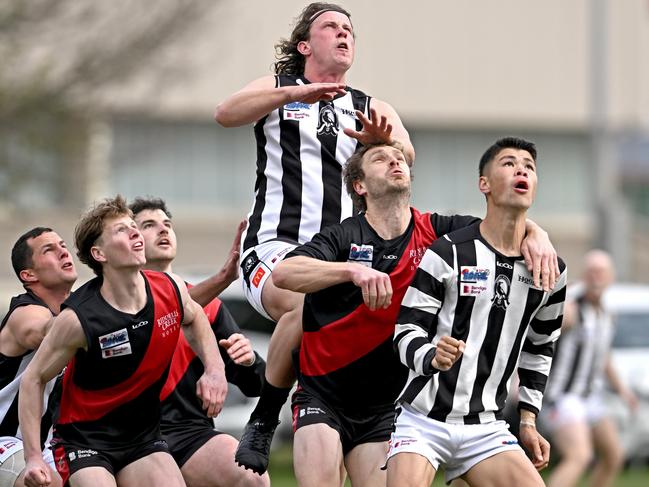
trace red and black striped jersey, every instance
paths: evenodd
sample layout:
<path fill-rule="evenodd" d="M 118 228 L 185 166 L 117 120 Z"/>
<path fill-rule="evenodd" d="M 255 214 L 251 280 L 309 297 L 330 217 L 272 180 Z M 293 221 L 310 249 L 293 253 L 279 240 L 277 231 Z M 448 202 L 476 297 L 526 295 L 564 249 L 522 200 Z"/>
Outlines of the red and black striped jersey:
<path fill-rule="evenodd" d="M 164 436 L 166 431 L 175 430 L 189 426 L 204 426 L 209 428 L 213 427 L 212 419 L 207 417 L 196 395 L 196 384 L 205 370 L 201 361 L 192 350 L 183 333 L 181 333 L 173 357 L 170 371 L 160 396 L 162 403 L 161 430 Z M 259 396 L 265 372 L 265 362 L 257 352 L 254 366 L 246 367 L 235 364 L 230 358 L 225 350 L 219 347 L 220 353 L 225 365 L 225 371 L 228 382 L 237 385 L 246 396 Z M 212 330 L 217 340 L 229 338 L 233 333 L 241 333 L 240 329 L 232 316 L 220 299 L 216 298 L 203 308 L 211 324 Z"/>
<path fill-rule="evenodd" d="M 143 309 L 134 315 L 120 311 L 105 301 L 100 292 L 102 281 L 100 277 L 93 279 L 72 294 L 63 305 L 75 312 L 86 336 L 88 350 L 80 349 L 69 363 L 64 378 L 59 417 L 56 427 L 56 435 L 67 442 L 93 445 L 96 449 L 112 449 L 134 444 L 158 432 L 160 417 L 160 391 L 166 379 L 183 320 L 183 308 L 180 293 L 173 279 L 166 274 L 152 271 L 143 271 L 146 285 L 147 301 Z"/>
<path fill-rule="evenodd" d="M 385 240 L 376 233 L 362 214 L 347 219 L 340 224 L 331 226 L 314 236 L 312 241 L 294 250 L 287 258 L 300 255 L 333 262 L 354 262 L 369 266 L 390 275 L 393 291 L 392 304 L 386 309 L 371 311 L 363 302 L 361 290 L 349 281 L 309 294 L 305 298 L 303 317 L 304 332 L 299 357 L 299 382 L 302 387 L 323 397 L 333 406 L 350 411 L 367 411 L 382 409 L 393 403 L 407 379 L 407 370 L 399 361 L 392 348 L 392 337 L 402 298 L 426 249 L 439 236 L 474 222 L 474 217 L 454 216 L 450 217 L 427 213 L 423 214 L 412 207 L 412 218 L 406 232 L 395 239 Z"/>

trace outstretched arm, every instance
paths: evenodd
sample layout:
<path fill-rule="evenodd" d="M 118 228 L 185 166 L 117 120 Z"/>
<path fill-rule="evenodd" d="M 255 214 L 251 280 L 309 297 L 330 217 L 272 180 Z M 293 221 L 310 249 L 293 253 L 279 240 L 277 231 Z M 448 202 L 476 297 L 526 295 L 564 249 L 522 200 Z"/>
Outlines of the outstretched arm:
<path fill-rule="evenodd" d="M 392 296 L 392 288 L 389 275 L 360 264 L 343 262 L 330 262 L 304 256 L 287 257 L 276 266 L 272 273 L 273 282 L 278 287 L 302 293 L 311 293 L 345 282 L 351 282 L 361 289 L 365 304 L 372 310 L 380 308 L 387 308 L 390 304 Z"/>
<path fill-rule="evenodd" d="M 337 95 L 345 92 L 345 85 L 337 83 L 313 83 L 301 85 L 280 87 L 276 88 L 275 76 L 267 76 L 255 80 L 239 91 L 228 97 L 217 106 L 215 114 L 215 120 L 224 127 L 235 127 L 253 123 L 265 116 L 273 110 L 291 102 L 300 101 L 311 104 L 321 100 L 330 101 Z"/>
<path fill-rule="evenodd" d="M 413 162 L 415 158 L 415 151 L 410 139 L 409 135 L 394 108 L 388 104 L 377 99 L 373 99 L 373 108 L 370 109 L 370 116 L 369 120 L 361 111 L 356 111 L 356 114 L 363 126 L 360 132 L 347 128 L 344 130 L 345 134 L 358 140 L 365 145 L 373 143 L 389 143 L 392 139 L 396 140 L 402 144 L 404 148 L 404 153 L 409 163 Z"/>
<path fill-rule="evenodd" d="M 231 247 L 227 258 L 222 268 L 217 273 L 198 284 L 192 287 L 189 291 L 190 296 L 200 305 L 205 307 L 234 281 L 238 278 L 238 267 L 240 245 L 242 233 L 245 229 L 247 224 L 246 220 L 242 220 L 239 224 Z"/>
<path fill-rule="evenodd" d="M 190 346 L 204 365 L 204 372 L 197 384 L 197 395 L 202 402 L 202 406 L 209 417 L 214 417 L 221 411 L 227 392 L 227 382 L 225 376 L 225 366 L 218 350 L 215 337 L 208 320 L 202 308 L 190 297 L 185 284 L 178 276 L 173 275 L 181 295 L 184 311 L 184 334 Z"/>

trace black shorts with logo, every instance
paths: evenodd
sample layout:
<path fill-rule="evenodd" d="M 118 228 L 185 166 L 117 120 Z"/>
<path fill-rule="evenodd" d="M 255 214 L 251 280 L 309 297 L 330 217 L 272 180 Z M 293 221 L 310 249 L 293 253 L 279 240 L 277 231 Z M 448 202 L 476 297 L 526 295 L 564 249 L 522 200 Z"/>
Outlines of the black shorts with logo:
<path fill-rule="evenodd" d="M 168 445 L 169 450 L 180 469 L 188 461 L 190 457 L 212 438 L 223 433 L 212 428 L 199 425 L 188 426 L 186 425 L 178 425 L 178 427 L 171 428 L 167 427 L 163 427 L 163 437 Z"/>
<path fill-rule="evenodd" d="M 161 452 L 169 453 L 167 444 L 161 437 L 120 449 L 105 449 L 98 451 L 87 445 L 77 445 L 67 442 L 60 442 L 53 447 L 55 466 L 63 481 L 63 485 L 66 486 L 71 475 L 84 468 L 91 467 L 103 467 L 114 476 L 122 469 L 128 465 L 152 453 Z"/>
<path fill-rule="evenodd" d="M 340 436 L 344 455 L 348 453 L 355 447 L 361 444 L 367 443 L 389 441 L 393 429 L 395 413 L 393 404 L 387 405 L 383 408 L 367 413 L 356 411 L 346 411 L 332 407 L 325 401 L 316 395 L 299 387 L 292 397 L 293 427 L 294 432 L 301 427 L 313 424 L 326 424 L 338 432 Z"/>

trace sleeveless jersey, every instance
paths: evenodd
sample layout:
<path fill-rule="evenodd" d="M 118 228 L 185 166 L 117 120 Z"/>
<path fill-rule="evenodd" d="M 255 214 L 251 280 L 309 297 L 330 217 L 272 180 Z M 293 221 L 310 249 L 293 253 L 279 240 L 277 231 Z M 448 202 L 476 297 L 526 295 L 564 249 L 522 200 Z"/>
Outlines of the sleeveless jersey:
<path fill-rule="evenodd" d="M 185 429 L 189 426 L 197 426 L 213 428 L 213 420 L 207 416 L 196 396 L 196 384 L 205 370 L 201 361 L 192 350 L 183 333 L 181 333 L 174 354 L 169 374 L 160 396 L 162 404 L 161 429 L 163 435 L 171 431 L 179 429 Z M 255 363 L 250 367 L 246 367 L 235 364 L 224 349 L 218 347 L 225 365 L 225 371 L 228 382 L 237 385 L 246 396 L 259 396 L 263 382 L 265 367 L 265 362 L 257 353 Z M 241 333 L 240 329 L 227 309 L 219 299 L 216 298 L 206 306 L 204 310 L 211 324 L 212 330 L 217 340 L 225 339 L 234 333 Z"/>
<path fill-rule="evenodd" d="M 108 450 L 131 446 L 159 435 L 160 408 L 159 395 L 165 381 L 178 338 L 183 317 L 183 309 L 179 291 L 174 281 L 167 274 L 150 271 L 142 271 L 146 285 L 147 299 L 145 307 L 136 314 L 123 313 L 106 302 L 100 293 L 102 279 L 98 277 L 88 282 L 70 296 L 63 305 L 76 313 L 86 336 L 87 350 L 80 349 L 70 362 L 65 373 L 58 421 L 56 425 L 56 436 L 64 442 Z"/>
<path fill-rule="evenodd" d="M 254 205 L 248 216 L 249 225 L 243 240 L 243 250 L 271 240 L 281 240 L 301 244 L 310 240 L 315 233 L 352 215 L 353 207 L 351 199 L 344 188 L 341 173 L 342 167 L 360 143 L 344 134 L 343 128 L 361 130 L 362 125 L 355 115 L 355 109 L 369 116 L 370 97 L 358 90 L 347 87 L 345 95 L 339 95 L 329 103 L 323 101 L 312 104 L 293 102 L 276 109 L 258 121 L 254 129 L 257 148 L 257 168 Z M 308 80 L 302 76 L 277 75 L 276 87 L 309 84 Z"/>
<path fill-rule="evenodd" d="M 300 386 L 324 399 L 333 406 L 350 411 L 364 412 L 383 409 L 392 405 L 407 378 L 407 369 L 401 364 L 392 347 L 394 328 L 402 298 L 426 249 L 438 236 L 476 220 L 471 217 L 447 217 L 428 213 L 422 214 L 412 207 L 412 217 L 409 227 L 402 236 L 387 241 L 380 237 L 368 223 L 363 214 L 348 219 L 317 234 L 312 241 L 296 249 L 286 257 L 302 255 L 329 261 L 360 263 L 390 275 L 393 291 L 392 303 L 388 308 L 372 311 L 364 304 L 361 289 L 349 281 L 306 295 L 303 314 L 303 336 L 299 356 L 299 382 Z"/>
<path fill-rule="evenodd" d="M 23 373 L 35 354 L 35 350 L 30 350 L 19 356 L 11 357 L 0 354 L 0 436 L 8 436 L 22 438 L 18 421 L 18 395 L 21 377 Z M 32 305 L 41 306 L 49 309 L 45 303 L 30 290 L 11 299 L 9 309 L 0 326 L 0 330 L 2 330 L 13 312 L 19 307 Z M 55 378 L 46 384 L 44 393 L 43 414 L 41 426 L 41 441 L 44 442 L 51 426 L 51 412 L 48 406 L 48 400 L 55 384 Z"/>

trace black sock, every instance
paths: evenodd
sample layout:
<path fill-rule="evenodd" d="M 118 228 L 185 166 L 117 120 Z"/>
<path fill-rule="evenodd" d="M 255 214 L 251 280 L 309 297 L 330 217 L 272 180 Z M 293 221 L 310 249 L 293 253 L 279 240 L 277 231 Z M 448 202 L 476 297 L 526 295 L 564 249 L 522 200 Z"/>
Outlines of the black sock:
<path fill-rule="evenodd" d="M 262 417 L 269 420 L 277 420 L 279 417 L 280 410 L 288 398 L 291 388 L 276 388 L 265 379 L 259 400 L 254 410 L 251 415 L 251 419 L 254 419 Z"/>

